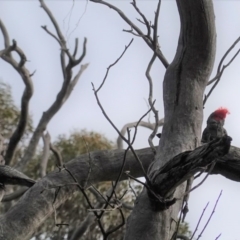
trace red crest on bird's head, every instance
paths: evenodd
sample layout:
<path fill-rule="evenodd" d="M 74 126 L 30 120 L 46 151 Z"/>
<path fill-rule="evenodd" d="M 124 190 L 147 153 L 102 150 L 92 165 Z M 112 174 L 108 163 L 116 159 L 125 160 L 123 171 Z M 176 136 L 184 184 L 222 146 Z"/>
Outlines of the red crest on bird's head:
<path fill-rule="evenodd" d="M 213 118 L 216 120 L 223 120 L 225 119 L 227 114 L 230 114 L 229 110 L 226 108 L 220 107 L 220 108 L 213 112 Z"/>

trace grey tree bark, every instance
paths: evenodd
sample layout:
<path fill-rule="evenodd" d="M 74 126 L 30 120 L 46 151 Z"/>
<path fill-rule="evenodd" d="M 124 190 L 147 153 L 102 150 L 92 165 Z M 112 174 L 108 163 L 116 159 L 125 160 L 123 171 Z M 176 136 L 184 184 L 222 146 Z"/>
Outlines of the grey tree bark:
<path fill-rule="evenodd" d="M 216 40 L 213 5 L 211 0 L 177 0 L 181 23 L 181 29 L 176 56 L 167 69 L 163 85 L 164 97 L 165 121 L 160 143 L 155 157 L 150 148 L 136 151 L 146 171 L 148 168 L 148 176 L 155 186 L 160 188 L 162 181 L 161 168 L 177 155 L 185 151 L 194 149 L 200 144 L 203 113 L 203 95 L 214 61 Z M 55 208 L 61 204 L 77 189 L 71 177 L 67 171 L 64 170 L 52 173 L 42 179 L 26 192 L 16 205 L 0 218 L 0 239 L 11 240 L 29 239 L 32 234 L 54 210 L 52 203 L 55 197 L 55 190 L 58 185 L 62 187 L 54 203 Z M 175 228 L 175 224 L 172 218 L 176 221 L 178 213 L 181 207 L 181 201 L 177 201 L 168 210 L 160 211 L 154 209 L 145 188 L 136 201 L 134 209 L 129 219 L 126 236 L 127 240 L 156 239 L 166 240 L 170 239 Z M 84 155 L 69 162 L 66 166 L 76 178 L 81 186 L 87 187 L 89 182 L 114 181 L 118 176 L 124 154 L 123 149 L 113 151 L 102 151 Z M 229 154 L 225 156 L 221 155 L 212 156 L 211 161 L 218 159 L 212 173 L 221 174 L 235 181 L 240 181 L 240 150 L 232 147 Z M 130 171 L 135 178 L 143 176 L 142 170 L 132 153 L 128 153 L 124 171 Z M 184 194 L 186 184 L 181 184 L 175 192 L 174 196 L 178 198 Z M 161 196 L 169 199 L 173 196 L 166 191 L 166 195 Z M 128 177 L 123 175 L 122 180 Z M 180 164 L 177 158 L 176 163 Z"/>
<path fill-rule="evenodd" d="M 13 207 L 5 214 L 0 217 L 0 239 L 9 240 L 20 240 L 29 239 L 36 229 L 54 212 L 53 204 L 56 186 L 63 186 L 58 195 L 54 204 L 55 208 L 62 204 L 77 188 L 73 183 L 73 178 L 64 170 L 60 172 L 57 171 L 50 174 L 43 178 L 27 191 L 14 207 Z M 69 162 L 66 166 L 72 173 L 80 184 L 84 185 L 87 181 L 93 183 L 104 181 L 113 181 L 117 178 L 124 156 L 124 150 L 113 150 L 109 151 L 99 151 L 90 153 L 92 165 L 89 165 L 89 154 L 85 154 Z M 240 149 L 232 146 L 228 154 L 214 160 L 217 160 L 215 167 L 211 173 L 220 174 L 232 180 L 240 182 Z M 126 165 L 123 171 L 130 171 L 134 177 L 139 177 L 143 176 L 142 170 L 135 158 L 133 154 L 129 152 L 126 159 Z M 154 156 L 150 147 L 136 151 L 145 169 L 147 169 L 152 162 Z M 162 214 L 156 213 L 152 216 L 152 220 L 158 220 L 160 214 L 161 216 L 165 213 L 170 213 L 166 211 Z M 139 219 L 139 224 L 150 219 L 145 218 L 143 219 Z M 89 169 L 91 166 L 91 176 L 88 178 Z M 147 195 L 145 195 L 146 202 L 149 202 Z M 123 175 L 122 179 L 126 179 L 127 175 Z M 138 208 L 140 204 L 136 203 L 136 207 Z M 138 233 L 134 233 L 137 237 Z M 181 166 L 181 161 L 178 165 Z"/>
<path fill-rule="evenodd" d="M 184 151 L 194 149 L 200 142 L 202 121 L 203 119 L 203 94 L 209 77 L 211 73 L 215 57 L 216 38 L 213 6 L 212 1 L 206 0 L 183 0 L 185 1 L 177 0 L 177 4 L 181 23 L 181 27 L 177 51 L 174 59 L 167 69 L 163 83 L 164 117 L 165 121 L 160 142 L 155 161 L 149 170 L 149 176 L 153 179 L 160 168 L 162 166 L 175 155 Z M 179 201 L 167 210 L 159 213 L 152 209 L 146 190 L 144 190 L 137 199 L 135 207 L 129 219 L 126 233 L 125 240 L 144 240 L 148 239 L 155 240 L 169 240 L 175 229 L 175 223 L 172 219 L 176 220 L 182 203 Z M 185 188 L 184 184 L 179 187 L 175 193 L 175 197 L 182 196 Z"/>

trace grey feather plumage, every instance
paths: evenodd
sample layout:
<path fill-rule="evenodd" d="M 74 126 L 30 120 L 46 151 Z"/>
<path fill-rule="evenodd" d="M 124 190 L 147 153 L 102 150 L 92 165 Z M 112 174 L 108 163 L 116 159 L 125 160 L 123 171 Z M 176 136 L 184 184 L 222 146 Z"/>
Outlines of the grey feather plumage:
<path fill-rule="evenodd" d="M 207 126 L 204 130 L 202 136 L 201 142 L 203 143 L 207 143 L 217 138 L 224 137 L 222 136 L 228 135 L 226 129 L 223 127 L 225 122 L 225 118 L 216 117 L 216 111 L 215 111 L 208 117 L 207 122 Z"/>

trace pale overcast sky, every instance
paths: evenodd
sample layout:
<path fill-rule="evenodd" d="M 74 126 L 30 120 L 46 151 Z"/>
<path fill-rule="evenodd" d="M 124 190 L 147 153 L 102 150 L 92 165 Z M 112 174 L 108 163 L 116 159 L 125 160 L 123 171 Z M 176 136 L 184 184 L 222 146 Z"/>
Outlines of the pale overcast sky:
<path fill-rule="evenodd" d="M 98 131 L 115 142 L 117 135 L 103 116 L 96 102 L 92 89 L 91 82 L 97 87 L 103 79 L 106 69 L 122 52 L 133 36 L 121 30 L 129 28 L 121 18 L 113 11 L 107 7 L 82 0 L 76 1 L 67 1 L 47 0 L 47 4 L 52 11 L 68 41 L 69 48 L 73 49 L 74 40 L 77 36 L 82 44 L 84 36 L 88 38 L 87 53 L 83 63 L 90 63 L 68 101 L 50 123 L 48 129 L 53 138 L 60 134 L 67 133 L 75 129 L 84 129 Z M 24 51 L 29 61 L 26 65 L 31 72 L 37 70 L 33 78 L 35 91 L 30 106 L 35 125 L 37 124 L 42 114 L 55 99 L 62 83 L 59 55 L 59 47 L 54 39 L 47 35 L 40 26 L 47 25 L 49 30 L 53 30 L 53 27 L 47 16 L 40 7 L 38 1 L 26 1 L 0 0 L 0 17 L 7 27 L 11 39 L 15 39 L 19 45 Z M 141 39 L 135 37 L 132 45 L 118 64 L 112 69 L 106 82 L 99 95 L 101 102 L 112 121 L 120 128 L 126 123 L 138 120 L 147 110 L 146 100 L 148 96 L 148 84 L 145 73 L 148 62 L 152 56 L 152 52 Z M 222 232 L 221 240 L 239 240 L 239 222 L 240 208 L 239 204 L 240 194 L 240 184 L 228 180 L 220 176 L 211 176 L 203 185 L 192 193 L 190 201 L 190 210 L 186 219 L 190 224 L 191 229 L 194 230 L 203 209 L 207 202 L 211 201 L 205 216 L 209 216 L 221 189 L 223 193 L 213 217 L 207 229 L 201 239 L 206 240 L 215 239 Z M 208 101 L 204 110 L 204 128 L 206 124 L 206 119 L 210 113 L 221 106 L 227 107 L 231 113 L 227 117 L 225 126 L 229 134 L 233 139 L 233 145 L 240 146 L 240 130 L 239 126 L 240 118 L 239 104 L 240 100 L 240 55 L 225 72 L 219 84 Z M 240 1 L 214 1 L 217 32 L 217 48 L 216 61 L 212 76 L 216 75 L 216 69 L 219 61 L 228 48 L 240 35 Z M 160 47 L 170 63 L 173 59 L 176 49 L 179 32 L 179 18 L 175 1 L 162 1 L 159 23 Z M 11 84 L 14 97 L 19 106 L 24 85 L 17 73 L 8 65 L 0 60 L 0 79 Z M 157 60 L 151 72 L 154 82 L 154 96 L 159 113 L 159 117 L 163 117 L 162 88 L 162 82 L 165 70 L 161 63 Z M 144 29 L 143 25 L 136 21 L 137 14 L 127 0 L 111 1 L 111 3 L 117 6 L 140 27 Z M 141 0 L 137 3 L 149 20 L 153 20 L 154 12 L 158 1 Z M 147 129 L 139 129 L 135 148 L 148 147 L 147 137 L 150 133 Z M 0 40 L 0 49 L 3 49 L 3 40 L 1 35 Z M 206 221 L 205 217 L 199 230 L 201 230 Z"/>

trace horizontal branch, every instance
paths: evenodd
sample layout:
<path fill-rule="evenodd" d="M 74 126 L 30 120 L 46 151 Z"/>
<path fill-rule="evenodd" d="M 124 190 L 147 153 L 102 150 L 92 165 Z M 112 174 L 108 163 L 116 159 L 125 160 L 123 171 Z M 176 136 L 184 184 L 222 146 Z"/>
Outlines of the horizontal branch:
<path fill-rule="evenodd" d="M 229 151 L 232 138 L 228 136 L 224 136 L 224 137 L 216 139 L 210 142 L 199 147 L 192 151 L 186 151 L 177 155 L 166 163 L 164 166 L 152 173 L 150 180 L 151 181 L 155 192 L 157 192 L 160 196 L 165 197 L 169 197 L 175 190 L 179 185 L 197 173 L 201 171 L 207 170 L 212 171 L 213 168 L 211 168 L 212 164 L 216 164 L 218 159 L 225 156 Z"/>
<path fill-rule="evenodd" d="M 139 121 L 141 122 L 135 121 L 137 122 L 133 122 L 125 124 L 122 128 L 121 131 L 120 130 L 122 136 L 126 136 L 125 135 L 127 131 L 127 129 L 134 128 L 136 126 L 141 126 L 147 128 L 151 130 L 154 130 L 156 124 L 154 123 L 143 121 Z M 117 143 L 118 149 L 123 149 L 123 141 L 120 135 L 119 135 L 117 139 Z M 158 121 L 158 127 L 163 126 L 164 122 L 164 119 L 163 118 Z"/>
<path fill-rule="evenodd" d="M 0 239 L 10 240 L 30 238 L 32 234 L 53 211 L 52 203 L 55 196 L 55 188 L 58 186 L 63 186 L 58 195 L 54 205 L 57 207 L 63 203 L 73 192 L 77 190 L 70 175 L 65 170 L 59 171 L 61 172 L 56 171 L 49 174 L 38 182 L 28 190 L 15 206 L 11 210 L 1 217 L 0 222 L 0 226 L 2 230 L 0 233 Z M 80 156 L 66 164 L 67 169 L 75 176 L 79 184 L 83 186 L 105 181 L 114 181 L 118 176 L 124 156 L 124 150 L 107 150 L 103 151 L 97 151 L 86 154 Z M 232 180 L 240 182 L 240 149 L 232 146 L 228 154 L 218 159 L 214 168 L 210 174 L 220 174 Z M 124 171 L 130 171 L 131 175 L 137 178 L 143 176 L 142 169 L 136 161 L 134 156 L 130 151 L 127 155 Z M 147 170 L 154 157 L 151 148 L 144 148 L 146 149 L 135 150 L 142 163 L 143 167 Z M 91 165 L 91 174 L 89 177 L 89 154 L 91 155 L 92 164 Z M 127 179 L 127 176 L 123 174 L 122 179 Z M 89 184 L 85 183 L 88 178 Z M 202 152 L 198 150 L 200 155 Z M 12 226 L 14 226 L 14 232 L 12 227 Z"/>

